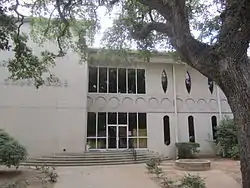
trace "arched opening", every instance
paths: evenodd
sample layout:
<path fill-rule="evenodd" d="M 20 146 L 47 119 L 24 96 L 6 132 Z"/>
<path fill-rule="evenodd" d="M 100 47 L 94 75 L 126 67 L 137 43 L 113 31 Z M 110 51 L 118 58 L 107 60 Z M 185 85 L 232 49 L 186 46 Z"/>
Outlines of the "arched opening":
<path fill-rule="evenodd" d="M 164 116 L 163 120 L 164 132 L 164 141 L 165 145 L 168 145 L 166 146 L 170 145 L 171 141 L 170 134 L 170 127 L 169 116 Z"/>
<path fill-rule="evenodd" d="M 166 93 L 168 85 L 168 81 L 167 74 L 165 70 L 163 70 L 162 73 L 161 81 L 162 83 L 162 88 L 164 92 L 165 93 Z"/>
<path fill-rule="evenodd" d="M 216 140 L 217 136 L 216 134 L 217 132 L 217 117 L 216 116 L 212 116 L 211 119 L 212 124 L 212 128 L 213 140 Z"/>
<path fill-rule="evenodd" d="M 208 77 L 208 87 L 211 94 L 213 94 L 214 88 L 214 82 L 210 79 Z"/>
<path fill-rule="evenodd" d="M 194 120 L 193 116 L 189 116 L 188 118 L 188 122 L 189 136 L 189 142 L 195 142 L 195 135 L 194 124 Z"/>
<path fill-rule="evenodd" d="M 191 77 L 189 72 L 187 70 L 186 74 L 185 81 L 186 88 L 188 93 L 192 92 L 191 91 Z"/>

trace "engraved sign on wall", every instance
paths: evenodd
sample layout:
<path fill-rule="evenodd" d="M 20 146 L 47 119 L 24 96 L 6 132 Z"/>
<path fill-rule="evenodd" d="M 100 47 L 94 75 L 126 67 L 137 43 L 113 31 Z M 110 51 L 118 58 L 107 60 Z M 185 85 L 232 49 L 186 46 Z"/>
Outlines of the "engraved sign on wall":
<path fill-rule="evenodd" d="M 8 79 L 4 79 L 4 85 L 19 86 L 30 86 L 34 87 L 35 85 L 34 86 L 34 81 L 32 79 L 18 80 L 15 81 L 7 78 Z M 68 81 L 66 80 L 61 80 L 57 78 L 57 80 L 55 80 L 45 79 L 45 84 L 44 82 L 43 87 L 45 86 L 50 87 L 67 87 L 68 85 Z"/>

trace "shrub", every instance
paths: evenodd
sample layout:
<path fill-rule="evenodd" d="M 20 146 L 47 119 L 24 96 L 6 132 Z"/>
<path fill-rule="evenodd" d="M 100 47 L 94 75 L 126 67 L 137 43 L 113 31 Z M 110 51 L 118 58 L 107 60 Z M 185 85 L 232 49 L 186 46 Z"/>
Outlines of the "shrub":
<path fill-rule="evenodd" d="M 8 167 L 14 166 L 17 168 L 18 168 L 20 161 L 25 160 L 27 156 L 27 153 L 25 148 L 21 145 L 12 137 L 7 133 L 0 129 L 0 164 L 5 165 Z"/>
<path fill-rule="evenodd" d="M 54 167 L 42 166 L 41 169 L 42 172 L 45 176 L 43 180 L 42 181 L 46 183 L 49 182 L 53 183 L 57 182 L 58 177 L 58 173 L 57 173 L 55 168 Z"/>
<path fill-rule="evenodd" d="M 160 165 L 161 161 L 161 159 L 159 158 L 153 158 L 149 159 L 146 163 L 146 167 L 150 173 L 154 173 L 156 168 Z"/>
<path fill-rule="evenodd" d="M 184 175 L 180 181 L 179 187 L 184 188 L 204 188 L 206 187 L 205 180 L 199 176 L 198 175 L 194 175 L 188 174 L 186 175 Z"/>
<path fill-rule="evenodd" d="M 216 141 L 216 146 L 218 155 L 222 157 L 234 159 L 238 159 L 239 157 L 239 146 L 237 138 L 237 132 L 236 127 L 233 120 L 234 119 L 226 118 L 222 120 L 217 128 L 216 137 L 217 137 L 215 143 Z"/>
<path fill-rule="evenodd" d="M 178 158 L 183 159 L 191 158 L 195 158 L 197 153 L 199 152 L 198 148 L 201 146 L 197 143 L 191 142 L 179 142 L 181 143 L 176 143 L 176 145 L 178 152 Z"/>

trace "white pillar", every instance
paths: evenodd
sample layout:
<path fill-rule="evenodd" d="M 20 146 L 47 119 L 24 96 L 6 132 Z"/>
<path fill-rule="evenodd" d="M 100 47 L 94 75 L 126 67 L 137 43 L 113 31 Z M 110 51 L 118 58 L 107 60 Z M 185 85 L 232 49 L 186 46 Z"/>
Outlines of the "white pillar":
<path fill-rule="evenodd" d="M 220 89 L 218 85 L 216 85 L 217 95 L 217 99 L 218 103 L 217 101 L 218 105 L 219 117 L 220 122 L 223 118 L 222 115 L 221 105 L 220 94 L 220 90 L 219 92 Z"/>
<path fill-rule="evenodd" d="M 173 76 L 173 87 L 174 103 L 174 111 L 175 127 L 175 135 L 176 133 L 175 138 L 177 144 L 179 142 L 178 129 L 178 117 L 177 104 L 176 89 L 176 77 L 175 66 L 174 63 L 172 68 Z"/>

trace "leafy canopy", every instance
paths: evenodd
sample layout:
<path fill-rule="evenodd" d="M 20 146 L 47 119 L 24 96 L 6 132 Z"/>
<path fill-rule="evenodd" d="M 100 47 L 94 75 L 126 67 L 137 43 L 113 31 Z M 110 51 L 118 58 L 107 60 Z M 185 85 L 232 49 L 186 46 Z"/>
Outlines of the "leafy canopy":
<path fill-rule="evenodd" d="M 114 18 L 112 27 L 105 31 L 102 42 L 105 47 L 114 50 L 118 50 L 119 55 L 123 55 L 130 51 L 135 46 L 144 57 L 149 57 L 150 53 L 155 51 L 156 49 L 173 50 L 173 44 L 178 43 L 178 38 L 166 32 L 168 23 L 165 16 L 173 17 L 172 13 L 165 14 L 156 6 L 160 5 L 164 8 L 169 7 L 173 7 L 184 2 L 184 11 L 188 18 L 188 24 L 194 37 L 200 41 L 210 44 L 215 44 L 220 31 L 223 17 L 226 7 L 231 2 L 224 0 L 212 0 L 208 1 L 196 0 L 188 0 L 184 1 L 176 0 L 21 0 L 2 0 L 0 3 L 0 50 L 12 50 L 15 54 L 13 58 L 8 61 L 8 68 L 11 73 L 11 79 L 22 79 L 33 78 L 39 87 L 44 81 L 42 76 L 45 72 L 49 73 L 49 68 L 54 65 L 56 58 L 64 56 L 70 47 L 80 54 L 82 61 L 86 58 L 87 47 L 92 45 L 96 35 L 100 29 L 100 18 L 98 14 L 100 7 L 105 8 L 107 15 L 116 13 Z M 28 37 L 40 45 L 49 40 L 57 43 L 59 48 L 58 54 L 47 51 L 42 52 L 39 57 L 35 55 L 32 50 L 27 44 Z M 25 19 L 23 12 L 28 12 L 30 21 L 32 28 L 30 36 L 27 36 L 20 31 Z"/>

